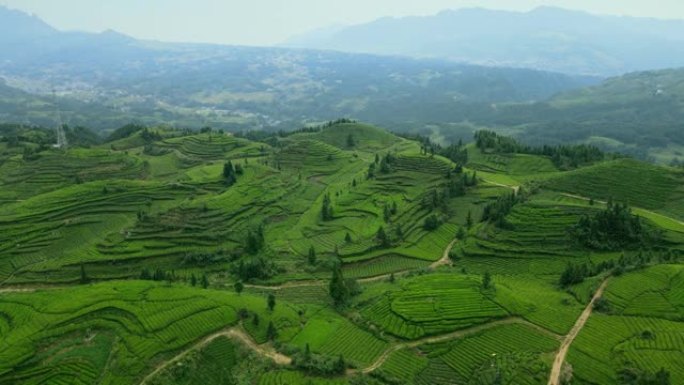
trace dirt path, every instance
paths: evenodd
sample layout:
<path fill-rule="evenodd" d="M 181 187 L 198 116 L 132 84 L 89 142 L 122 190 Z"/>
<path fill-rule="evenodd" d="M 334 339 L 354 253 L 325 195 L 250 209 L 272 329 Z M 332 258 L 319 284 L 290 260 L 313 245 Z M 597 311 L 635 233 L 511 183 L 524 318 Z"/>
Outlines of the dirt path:
<path fill-rule="evenodd" d="M 442 342 L 460 338 L 499 326 L 514 324 L 522 324 L 533 328 L 558 339 L 563 337 L 543 328 L 542 328 L 523 319 L 518 317 L 513 317 L 495 321 L 465 329 L 441 335 L 428 337 L 412 341 L 400 343 L 391 346 L 377 358 L 375 362 L 369 366 L 360 370 L 350 370 L 346 373 L 351 374 L 360 372 L 366 374 L 371 372 L 377 369 L 384 364 L 391 354 L 405 348 L 415 348 L 422 345 Z"/>
<path fill-rule="evenodd" d="M 548 385 L 560 385 L 562 368 L 569 348 L 586 323 L 592 313 L 594 304 L 602 295 L 604 290 L 607 285 L 609 279 L 605 279 L 600 286 L 585 309 L 577 320 L 570 332 L 566 335 L 556 356 L 553 365 L 548 383 Z"/>
<path fill-rule="evenodd" d="M 34 292 L 38 289 L 34 288 L 0 288 L 0 294 L 5 293 L 25 293 Z"/>
<path fill-rule="evenodd" d="M 454 239 L 445 249 L 444 251 L 441 259 L 435 262 L 430 265 L 430 268 L 435 269 L 441 266 L 447 265 L 451 265 L 453 264 L 450 258 L 450 253 L 453 248 L 458 241 L 458 239 Z"/>
<path fill-rule="evenodd" d="M 632 207 L 634 208 L 650 214 L 656 216 L 672 221 L 680 225 L 684 226 L 684 221 L 682 221 L 656 212 L 639 207 Z M 593 199 L 578 195 L 566 193 L 561 193 L 561 195 L 571 198 L 587 201 L 591 201 Z M 593 201 L 600 204 L 607 204 L 607 201 L 595 200 Z"/>
<path fill-rule="evenodd" d="M 272 347 L 265 345 L 259 345 L 246 333 L 238 326 L 211 334 L 192 346 L 184 350 L 174 357 L 157 365 L 140 383 L 140 385 L 145 385 L 153 378 L 171 365 L 176 363 L 182 359 L 191 352 L 201 349 L 219 337 L 227 337 L 238 341 L 261 356 L 267 357 L 279 365 L 288 365 L 292 362 L 291 358 L 277 352 Z"/>
<path fill-rule="evenodd" d="M 515 195 L 518 195 L 519 191 L 521 187 L 519 186 L 509 185 L 503 184 L 496 182 L 485 180 L 483 178 L 483 181 L 487 184 L 493 185 L 501 187 L 508 188 L 513 190 Z"/>
<path fill-rule="evenodd" d="M 289 282 L 281 285 L 273 286 L 248 284 L 243 285 L 247 288 L 266 290 L 279 290 L 289 288 L 320 286 L 325 286 L 328 281 L 318 280 L 310 280 L 308 281 L 301 281 Z M 458 239 L 454 239 L 445 249 L 440 259 L 429 265 L 429 268 L 434 269 L 446 265 L 451 265 L 452 263 L 449 256 L 450 252 L 458 241 Z M 367 283 L 380 281 L 388 279 L 393 273 L 396 278 L 407 274 L 415 270 L 403 270 L 397 272 L 379 275 L 365 278 L 361 278 L 357 280 L 360 283 Z"/>

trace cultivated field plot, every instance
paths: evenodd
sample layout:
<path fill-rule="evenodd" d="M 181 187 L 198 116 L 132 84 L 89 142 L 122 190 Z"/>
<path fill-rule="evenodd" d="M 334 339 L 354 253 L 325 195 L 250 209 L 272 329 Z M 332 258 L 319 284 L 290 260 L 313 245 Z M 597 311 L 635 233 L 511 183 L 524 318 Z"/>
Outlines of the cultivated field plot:
<path fill-rule="evenodd" d="M 266 326 L 270 321 L 276 324 L 284 338 L 291 336 L 298 319 L 296 310 L 283 303 L 272 312 L 267 311 L 265 298 L 178 286 L 139 282 L 116 281 L 110 283 L 28 293 L 2 294 L 0 301 L 0 330 L 3 336 L 0 346 L 0 382 L 41 382 L 60 379 L 63 383 L 76 383 L 91 384 L 97 381 L 108 383 L 130 383 L 150 368 L 156 360 L 216 331 L 236 325 L 238 310 L 244 308 L 260 314 L 263 324 L 252 331 L 257 339 L 266 332 Z"/>
<path fill-rule="evenodd" d="M 619 202 L 623 202 L 635 207 L 651 210 L 680 220 L 684 220 L 684 174 L 680 171 L 660 167 L 629 159 L 624 159 L 599 164 L 561 174 L 549 180 L 546 184 L 548 188 L 589 198 L 604 200 L 613 199 Z"/>
<path fill-rule="evenodd" d="M 487 322 L 491 320 L 508 316 L 508 312 L 480 291 L 479 281 L 471 277 L 455 275 L 430 275 L 412 279 L 402 284 L 402 290 L 390 292 L 367 305 L 361 312 L 368 322 L 381 328 L 388 333 L 406 339 L 414 339 L 429 335 L 441 334 Z"/>
<path fill-rule="evenodd" d="M 558 339 L 524 325 L 512 324 L 500 326 L 449 342 L 420 346 L 419 353 L 412 351 L 401 351 L 393 354 L 381 369 L 392 376 L 401 379 L 407 379 L 417 384 L 445 384 L 462 383 L 485 384 L 495 382 L 497 378 L 504 383 L 527 384 L 545 384 L 548 378 L 550 355 L 558 346 Z"/>

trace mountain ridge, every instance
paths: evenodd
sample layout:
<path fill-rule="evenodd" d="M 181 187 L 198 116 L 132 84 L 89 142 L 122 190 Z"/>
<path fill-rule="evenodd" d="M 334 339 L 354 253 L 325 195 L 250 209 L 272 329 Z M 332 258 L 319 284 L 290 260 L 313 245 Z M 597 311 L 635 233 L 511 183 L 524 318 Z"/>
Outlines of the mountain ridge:
<path fill-rule="evenodd" d="M 616 16 L 599 15 L 553 7 L 538 7 L 527 13 L 475 8 L 442 11 L 432 16 L 410 16 L 399 18 L 383 18 L 345 28 L 324 40 L 307 41 L 306 35 L 283 42 L 283 46 L 312 48 L 381 54 L 395 54 L 418 57 L 436 57 L 476 64 L 491 64 L 549 70 L 557 72 L 611 76 L 633 71 L 668 68 L 684 65 L 684 51 L 681 47 L 684 37 L 684 21 Z"/>

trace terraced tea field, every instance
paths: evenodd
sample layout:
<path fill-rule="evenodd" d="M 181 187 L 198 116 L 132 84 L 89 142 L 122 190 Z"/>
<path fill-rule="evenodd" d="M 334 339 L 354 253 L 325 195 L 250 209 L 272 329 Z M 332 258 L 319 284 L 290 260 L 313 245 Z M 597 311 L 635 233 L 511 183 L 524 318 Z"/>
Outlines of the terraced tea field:
<path fill-rule="evenodd" d="M 663 369 L 672 384 L 684 383 L 684 240 L 682 172 L 621 158 L 561 172 L 551 157 L 483 151 L 470 144 L 447 153 L 424 138 L 407 139 L 375 127 L 343 120 L 291 133 L 249 133 L 241 137 L 209 130 L 199 133 L 163 128 L 140 128 L 101 145 L 62 150 L 24 141 L 11 150 L 0 133 L 0 244 L 0 384 L 204 385 L 223 384 L 297 385 L 502 384 L 622 384 L 626 372 L 647 377 Z M 577 237 L 577 226 L 593 223 L 595 234 L 603 219 L 631 221 L 650 236 L 615 248 L 593 247 Z M 606 214 L 609 198 L 633 206 L 618 220 Z"/>

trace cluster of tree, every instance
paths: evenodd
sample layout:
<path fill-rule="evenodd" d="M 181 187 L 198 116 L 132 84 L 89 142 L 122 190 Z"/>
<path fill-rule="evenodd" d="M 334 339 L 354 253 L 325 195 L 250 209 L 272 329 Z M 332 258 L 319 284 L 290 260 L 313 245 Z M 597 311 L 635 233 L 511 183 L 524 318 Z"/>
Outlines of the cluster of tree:
<path fill-rule="evenodd" d="M 651 263 L 666 263 L 677 262 L 679 259 L 679 255 L 671 249 L 654 252 L 648 252 L 640 251 L 632 255 L 627 255 L 623 253 L 617 261 L 611 260 L 603 261 L 597 264 L 591 262 L 579 263 L 568 263 L 563 271 L 559 280 L 559 284 L 563 287 L 565 287 L 583 282 L 586 278 L 596 276 L 607 271 L 611 271 L 613 275 L 617 276 L 622 275 L 625 271 L 633 269 L 639 269 L 644 267 Z"/>
<path fill-rule="evenodd" d="M 332 120 L 319 125 L 302 127 L 297 129 L 287 131 L 285 130 L 280 130 L 274 134 L 278 137 L 283 138 L 300 133 L 314 133 L 322 131 L 323 129 L 333 127 L 342 124 L 358 123 L 354 120 L 346 118 L 339 118 L 341 119 Z M 262 130 L 250 130 L 248 131 L 244 131 L 234 134 L 238 137 L 242 137 L 254 141 L 269 142 L 268 138 L 273 138 L 274 135 L 272 131 L 270 132 Z M 354 147 L 352 144 L 350 147 Z"/>
<path fill-rule="evenodd" d="M 439 149 L 438 153 L 443 156 L 460 166 L 466 165 L 468 161 L 468 151 L 463 145 L 462 141 L 459 140 L 459 143 L 450 145 L 444 148 Z"/>
<path fill-rule="evenodd" d="M 258 254 L 257 253 L 262 250 L 265 244 L 264 231 L 264 225 L 259 225 L 256 229 L 252 229 L 248 230 L 245 243 L 245 251 L 252 255 Z"/>
<path fill-rule="evenodd" d="M 385 156 L 381 157 L 377 154 L 375 156 L 375 161 L 369 165 L 367 175 L 367 179 L 371 179 L 375 177 L 377 169 L 380 173 L 385 174 L 391 173 L 393 170 L 393 166 L 396 161 L 396 157 L 390 153 L 387 153 Z"/>
<path fill-rule="evenodd" d="M 640 217 L 633 215 L 630 208 L 625 204 L 614 203 L 609 199 L 606 209 L 600 211 L 593 215 L 584 215 L 577 224 L 570 228 L 569 232 L 578 242 L 590 248 L 601 250 L 619 250 L 628 247 L 632 247 L 645 245 L 653 241 L 657 238 L 657 234 L 646 227 L 642 224 Z"/>
<path fill-rule="evenodd" d="M 219 250 L 215 252 L 188 252 L 183 256 L 181 264 L 188 266 L 197 266 L 201 267 L 210 265 L 226 261 L 227 257 L 225 250 Z"/>
<path fill-rule="evenodd" d="M 317 376 L 337 376 L 342 375 L 345 373 L 347 365 L 342 355 L 337 358 L 331 357 L 324 355 L 312 353 L 308 344 L 306 344 L 304 351 L 294 355 L 293 357 L 292 364 L 295 368 Z"/>
<path fill-rule="evenodd" d="M 277 271 L 276 266 L 270 261 L 262 257 L 250 257 L 239 261 L 238 263 L 233 265 L 232 272 L 234 274 L 241 280 L 247 282 L 257 279 L 267 279 L 275 275 Z"/>
<path fill-rule="evenodd" d="M 445 213 L 449 213 L 448 203 L 451 198 L 460 197 L 465 195 L 468 187 L 476 186 L 478 182 L 476 172 L 470 173 L 463 173 L 462 169 L 458 168 L 452 172 L 451 169 L 447 174 L 447 180 L 440 192 L 436 189 L 432 190 L 422 198 L 422 207 L 430 212 L 438 209 Z"/>
<path fill-rule="evenodd" d="M 474 136 L 476 145 L 479 150 L 485 152 L 507 154 L 516 154 L 514 153 L 537 155 L 549 157 L 556 167 L 560 169 L 571 169 L 601 161 L 606 158 L 606 154 L 597 147 L 588 145 L 561 145 L 553 146 L 545 145 L 537 147 L 533 146 L 523 145 L 513 138 L 500 135 L 492 131 L 482 130 L 476 132 Z"/>
<path fill-rule="evenodd" d="M 588 263 L 573 263 L 571 262 L 567 264 L 559 279 L 559 283 L 562 287 L 566 287 L 583 282 L 585 278 L 586 278 L 598 275 L 603 272 L 615 268 L 615 262 L 611 260 L 609 261 L 604 261 L 598 264 Z"/>
<path fill-rule="evenodd" d="M 238 176 L 243 176 L 244 170 L 241 164 L 237 164 L 233 165 L 232 161 L 227 161 L 229 162 L 224 163 L 223 172 L 223 177 L 225 182 L 228 186 L 232 186 L 237 180 Z"/>
<path fill-rule="evenodd" d="M 324 196 L 321 209 L 321 217 L 323 221 L 329 221 L 333 219 L 334 217 L 334 211 L 329 192 L 328 194 L 327 192 Z"/>
<path fill-rule="evenodd" d="M 353 279 L 345 279 L 342 272 L 341 263 L 337 263 L 333 265 L 332 277 L 329 286 L 329 293 L 336 307 L 342 307 L 348 304 L 349 301 L 352 297 L 361 293 L 361 288 L 357 281 Z"/>
<path fill-rule="evenodd" d="M 145 143 L 151 143 L 153 142 L 162 140 L 162 136 L 156 131 L 151 131 L 146 127 L 144 127 L 141 132 L 141 138 L 143 139 Z"/>
<path fill-rule="evenodd" d="M 486 222 L 488 221 L 494 223 L 497 227 L 504 228 L 510 226 L 505 217 L 511 212 L 514 206 L 524 200 L 522 194 L 516 194 L 515 191 L 497 198 L 499 199 L 486 205 L 484 208 L 482 216 L 482 222 Z"/>
<path fill-rule="evenodd" d="M 166 271 L 159 268 L 152 271 L 148 268 L 143 268 L 139 276 L 141 280 L 174 282 L 181 281 L 188 281 L 193 286 L 199 285 L 206 289 L 209 285 L 208 275 L 204 274 L 198 277 L 194 273 L 189 277 L 178 277 L 174 270 Z"/>
<path fill-rule="evenodd" d="M 652 373 L 633 367 L 626 367 L 618 371 L 617 376 L 620 384 L 629 385 L 670 385 L 671 383 L 670 373 L 662 367 L 657 373 Z"/>

